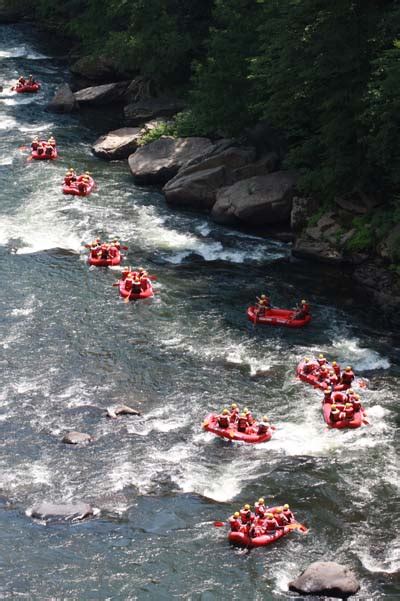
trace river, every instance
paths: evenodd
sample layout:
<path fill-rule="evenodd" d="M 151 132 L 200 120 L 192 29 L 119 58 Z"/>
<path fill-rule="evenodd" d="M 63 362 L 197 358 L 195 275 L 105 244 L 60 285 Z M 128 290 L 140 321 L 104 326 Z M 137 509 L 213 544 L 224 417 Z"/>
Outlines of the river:
<path fill-rule="evenodd" d="M 0 112 L 0 363 L 2 370 L 0 394 L 0 598 L 42 599 L 231 599 L 280 600 L 297 598 L 287 592 L 287 583 L 312 561 L 326 558 L 353 566 L 362 583 L 362 599 L 399 599 L 398 444 L 395 437 L 399 417 L 400 341 L 343 276 L 343 282 L 328 270 L 289 260 L 290 248 L 286 244 L 217 226 L 204 216 L 170 210 L 158 192 L 134 186 L 126 161 L 107 163 L 92 157 L 90 145 L 102 131 L 86 118 L 49 114 L 43 108 L 68 73 L 40 34 L 26 26 L 0 26 Z M 371 425 L 355 431 L 326 431 L 320 407 L 321 394 L 294 379 L 295 367 L 300 358 L 320 352 L 347 365 L 371 382 L 363 397 Z M 213 520 L 223 520 L 245 502 L 253 503 L 260 495 L 273 504 L 289 502 L 299 520 L 309 525 L 309 535 L 294 533 L 272 546 L 248 552 L 229 546 L 224 528 L 213 528 Z M 157 276 L 155 300 L 124 304 L 112 286 L 120 272 L 88 267 L 82 245 L 96 237 L 118 236 L 129 246 L 128 264 L 145 266 Z M 267 413 L 277 429 L 272 441 L 255 447 L 226 443 L 200 430 L 204 415 L 234 401 L 252 408 L 257 416 Z M 314 319 L 308 329 L 294 331 L 255 326 L 246 320 L 246 305 L 266 289 L 276 306 L 291 306 L 304 297 L 310 301 Z M 80 524 L 39 525 L 25 515 L 26 508 L 41 500 L 90 502 L 101 509 L 100 517 Z M 68 166 L 93 172 L 99 190 L 88 199 L 62 196 L 60 183 Z M 61 158 L 55 162 L 30 162 L 23 148 L 35 134 L 56 137 Z M 44 84 L 39 94 L 31 96 L 16 95 L 9 90 L 20 73 L 32 73 Z M 104 408 L 122 401 L 142 410 L 143 416 L 108 420 Z M 94 444 L 78 449 L 59 442 L 67 430 L 85 431 L 95 436 Z"/>

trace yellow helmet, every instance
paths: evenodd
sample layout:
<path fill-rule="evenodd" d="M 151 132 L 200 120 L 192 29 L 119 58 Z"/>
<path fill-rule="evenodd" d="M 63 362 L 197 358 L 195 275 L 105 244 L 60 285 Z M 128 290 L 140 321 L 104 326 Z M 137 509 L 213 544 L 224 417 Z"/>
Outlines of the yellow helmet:
<path fill-rule="evenodd" d="M 350 394 L 354 394 L 354 393 L 353 389 L 349 388 L 351 389 L 348 389 L 347 393 Z"/>
<path fill-rule="evenodd" d="M 247 511 L 251 509 L 251 506 L 249 504 L 245 504 L 244 507 L 245 510 Z"/>
<path fill-rule="evenodd" d="M 305 363 L 309 362 L 309 358 L 305 357 L 304 360 Z"/>
<path fill-rule="evenodd" d="M 331 409 L 336 409 L 337 408 L 336 404 L 333 403 L 331 406 Z"/>
<path fill-rule="evenodd" d="M 246 406 L 243 410 L 243 411 L 245 414 L 249 413 L 249 410 Z"/>
<path fill-rule="evenodd" d="M 264 502 L 264 498 L 259 498 L 258 501 L 259 504 L 264 504 L 265 500 Z"/>
<path fill-rule="evenodd" d="M 266 516 L 266 517 L 271 519 L 272 518 L 274 517 L 272 513 L 268 513 Z"/>
<path fill-rule="evenodd" d="M 280 513 L 284 510 L 283 509 L 282 507 L 278 507 L 275 509 L 275 513 Z"/>
<path fill-rule="evenodd" d="M 230 413 L 229 412 L 228 409 L 224 408 L 222 412 L 222 415 L 226 415 Z"/>
<path fill-rule="evenodd" d="M 345 369 L 345 371 L 351 371 L 351 366 L 347 366 Z"/>
<path fill-rule="evenodd" d="M 321 352 L 319 355 L 320 360 L 321 359 L 325 358 L 324 357 L 324 356 Z"/>
<path fill-rule="evenodd" d="M 231 406 L 232 410 L 233 409 L 239 408 L 238 407 L 236 403 L 232 403 Z"/>
<path fill-rule="evenodd" d="M 262 421 L 267 422 L 269 421 L 267 416 L 263 416 Z"/>
<path fill-rule="evenodd" d="M 246 418 L 246 414 L 245 413 L 241 413 L 240 416 L 242 418 Z"/>
<path fill-rule="evenodd" d="M 332 366 L 337 366 L 337 362 L 335 361 L 333 361 L 332 364 Z"/>
<path fill-rule="evenodd" d="M 283 509 L 285 510 L 289 509 L 289 504 L 284 504 Z"/>
<path fill-rule="evenodd" d="M 240 517 L 240 514 L 237 510 L 234 514 L 235 519 L 236 518 Z"/>
<path fill-rule="evenodd" d="M 304 304 L 306 303 L 306 300 L 303 299 L 302 301 L 301 299 L 301 303 Z"/>
<path fill-rule="evenodd" d="M 352 406 L 352 404 L 350 403 L 346 403 L 345 406 L 347 408 L 351 408 Z"/>

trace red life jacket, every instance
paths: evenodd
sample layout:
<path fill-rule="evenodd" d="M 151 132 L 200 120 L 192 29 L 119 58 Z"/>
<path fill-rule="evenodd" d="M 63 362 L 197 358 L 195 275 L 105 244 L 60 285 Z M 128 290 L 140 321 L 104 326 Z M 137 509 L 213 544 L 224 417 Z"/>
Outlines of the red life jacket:
<path fill-rule="evenodd" d="M 258 432 L 257 432 L 259 435 L 264 434 L 268 431 L 269 427 L 268 425 L 262 422 L 258 424 Z"/>
<path fill-rule="evenodd" d="M 267 518 L 264 523 L 265 531 L 268 532 L 272 532 L 276 530 L 278 524 L 277 523 L 275 519 L 276 518 Z"/>
<path fill-rule="evenodd" d="M 255 517 L 251 510 L 245 510 L 242 508 L 239 513 L 243 524 L 246 524 L 254 521 Z"/>
<path fill-rule="evenodd" d="M 140 282 L 136 281 L 133 281 L 132 286 L 132 292 L 135 294 L 140 294 L 141 290 Z"/>
<path fill-rule="evenodd" d="M 304 314 L 308 314 L 310 310 L 310 305 L 308 303 L 304 303 L 301 305 L 301 309 Z"/>
<path fill-rule="evenodd" d="M 51 146 L 47 146 L 45 150 L 45 154 L 48 156 L 51 156 L 53 152 L 53 150 Z"/>
<path fill-rule="evenodd" d="M 141 280 L 141 286 L 143 291 L 147 290 L 149 288 L 150 284 L 150 283 L 147 277 L 142 277 Z M 229 420 L 229 415 L 228 418 Z"/>
<path fill-rule="evenodd" d="M 290 509 L 284 509 L 283 512 L 283 514 L 288 521 L 290 523 L 293 519 L 294 521 L 294 516 Z"/>
<path fill-rule="evenodd" d="M 361 401 L 357 399 L 355 399 L 351 401 L 353 406 L 354 412 L 356 412 L 360 411 L 362 404 L 361 406 Z"/>
<path fill-rule="evenodd" d="M 234 516 L 230 516 L 228 522 L 229 520 L 229 523 L 231 530 L 235 532 L 240 531 L 241 526 L 242 524 L 239 518 L 235 518 Z"/>
<path fill-rule="evenodd" d="M 248 415 L 246 416 L 248 425 L 251 426 L 254 422 L 255 420 L 251 413 L 250 412 L 246 414 Z"/>
<path fill-rule="evenodd" d="M 71 176 L 65 176 L 64 180 L 64 184 L 68 186 L 72 185 L 71 184 Z"/>
<path fill-rule="evenodd" d="M 42 146 L 38 146 L 37 149 L 37 153 L 38 155 L 42 155 L 44 151 L 44 150 Z"/>
<path fill-rule="evenodd" d="M 229 416 L 227 415 L 219 415 L 217 419 L 219 427 L 223 428 L 227 428 L 229 425 Z"/>
<path fill-rule="evenodd" d="M 346 372 L 346 371 L 342 373 L 341 380 L 343 384 L 345 384 L 350 385 L 354 379 L 354 373 L 351 371 Z"/>
<path fill-rule="evenodd" d="M 87 188 L 86 184 L 84 182 L 80 181 L 78 183 L 78 188 L 79 192 L 84 193 L 86 192 Z"/>
<path fill-rule="evenodd" d="M 335 373 L 338 377 L 338 378 L 340 377 L 341 369 L 339 364 L 334 365 L 336 366 L 332 366 Z"/>
<path fill-rule="evenodd" d="M 285 516 L 284 517 L 283 512 L 279 513 L 273 514 L 278 525 L 279 526 L 284 526 L 287 524 L 287 520 Z"/>
<path fill-rule="evenodd" d="M 128 278 L 125 279 L 125 284 L 124 286 L 126 291 L 131 291 L 133 286 L 133 282 L 132 279 Z"/>
<path fill-rule="evenodd" d="M 336 422 L 339 421 L 340 411 L 337 409 L 333 409 L 335 410 L 331 410 L 330 415 L 330 419 L 332 422 Z"/>
<path fill-rule="evenodd" d="M 230 416 L 230 420 L 231 422 L 235 422 L 238 416 L 239 412 L 238 408 L 231 410 Z"/>
<path fill-rule="evenodd" d="M 39 143 L 37 142 L 32 142 L 31 145 L 32 150 L 37 150 L 38 146 Z"/>
<path fill-rule="evenodd" d="M 318 358 L 317 361 L 320 366 L 321 367 L 325 365 L 327 363 L 327 359 L 325 358 Z"/>
<path fill-rule="evenodd" d="M 345 404 L 347 401 L 347 397 L 345 393 L 343 392 L 335 391 L 332 395 L 332 401 L 336 404 Z"/>
<path fill-rule="evenodd" d="M 346 418 L 352 420 L 354 416 L 354 410 L 353 405 L 352 407 L 346 408 L 345 407 L 344 411 L 346 415 Z"/>
<path fill-rule="evenodd" d="M 266 508 L 264 504 L 259 504 L 257 501 L 255 504 L 255 513 L 262 518 L 264 517 L 266 512 Z"/>
<path fill-rule="evenodd" d="M 247 418 L 240 417 L 238 418 L 237 427 L 238 431 L 243 432 L 245 432 L 247 428 L 248 425 Z"/>
<path fill-rule="evenodd" d="M 111 246 L 108 251 L 110 258 L 115 258 L 117 255 L 117 249 L 113 246 Z"/>

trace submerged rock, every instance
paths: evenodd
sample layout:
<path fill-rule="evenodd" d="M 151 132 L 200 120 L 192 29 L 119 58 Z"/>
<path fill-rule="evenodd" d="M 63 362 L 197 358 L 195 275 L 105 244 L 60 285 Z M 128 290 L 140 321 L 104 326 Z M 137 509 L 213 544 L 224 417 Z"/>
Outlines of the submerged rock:
<path fill-rule="evenodd" d="M 141 128 L 119 128 L 121 129 L 114 130 L 102 136 L 96 140 L 92 148 L 93 155 L 109 160 L 118 160 L 128 158 L 138 147 L 138 142 L 141 136 Z"/>
<path fill-rule="evenodd" d="M 361 587 L 353 572 L 347 567 L 334 562 L 314 562 L 303 571 L 296 579 L 289 583 L 289 590 L 303 594 L 325 596 L 346 599 L 350 596 L 356 594 Z"/>
<path fill-rule="evenodd" d="M 71 431 L 64 435 L 63 439 L 62 440 L 63 443 L 76 445 L 77 444 L 83 444 L 91 442 L 94 439 L 88 434 L 75 431 Z"/>
<path fill-rule="evenodd" d="M 213 148 L 212 142 L 207 138 L 194 137 L 190 138 L 176 138 L 165 136 L 138 149 L 134 154 L 129 157 L 129 166 L 133 175 L 138 182 L 142 184 L 153 184 L 160 185 L 164 184 L 175 176 L 180 168 L 191 159 L 207 152 Z"/>
<path fill-rule="evenodd" d="M 72 91 L 69 85 L 65 83 L 63 84 L 57 89 L 53 98 L 48 105 L 47 108 L 48 111 L 62 113 L 68 113 L 78 108 L 78 104 Z"/>
<path fill-rule="evenodd" d="M 140 411 L 137 410 L 125 405 L 120 405 L 116 406 L 107 408 L 107 416 L 114 419 L 118 417 L 118 415 L 141 415 Z"/>
<path fill-rule="evenodd" d="M 99 514 L 99 509 L 95 508 L 88 504 L 83 502 L 71 503 L 62 503 L 62 504 L 47 502 L 42 502 L 34 506 L 26 511 L 26 515 L 33 518 L 48 521 L 80 521 L 87 517 L 91 517 Z"/>

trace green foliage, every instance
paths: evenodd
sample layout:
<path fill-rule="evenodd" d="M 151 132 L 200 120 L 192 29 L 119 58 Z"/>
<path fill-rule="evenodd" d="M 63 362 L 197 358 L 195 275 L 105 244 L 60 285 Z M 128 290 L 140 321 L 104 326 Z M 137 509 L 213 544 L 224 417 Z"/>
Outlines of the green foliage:
<path fill-rule="evenodd" d="M 139 146 L 143 146 L 160 138 L 163 136 L 176 136 L 176 127 L 174 123 L 162 122 L 146 133 L 142 135 L 138 142 Z"/>
<path fill-rule="evenodd" d="M 375 243 L 375 239 L 373 231 L 371 224 L 366 221 L 365 218 L 355 218 L 353 221 L 353 225 L 356 231 L 355 232 L 351 239 L 347 241 L 346 247 L 348 251 L 353 252 L 367 252 L 373 249 Z"/>

